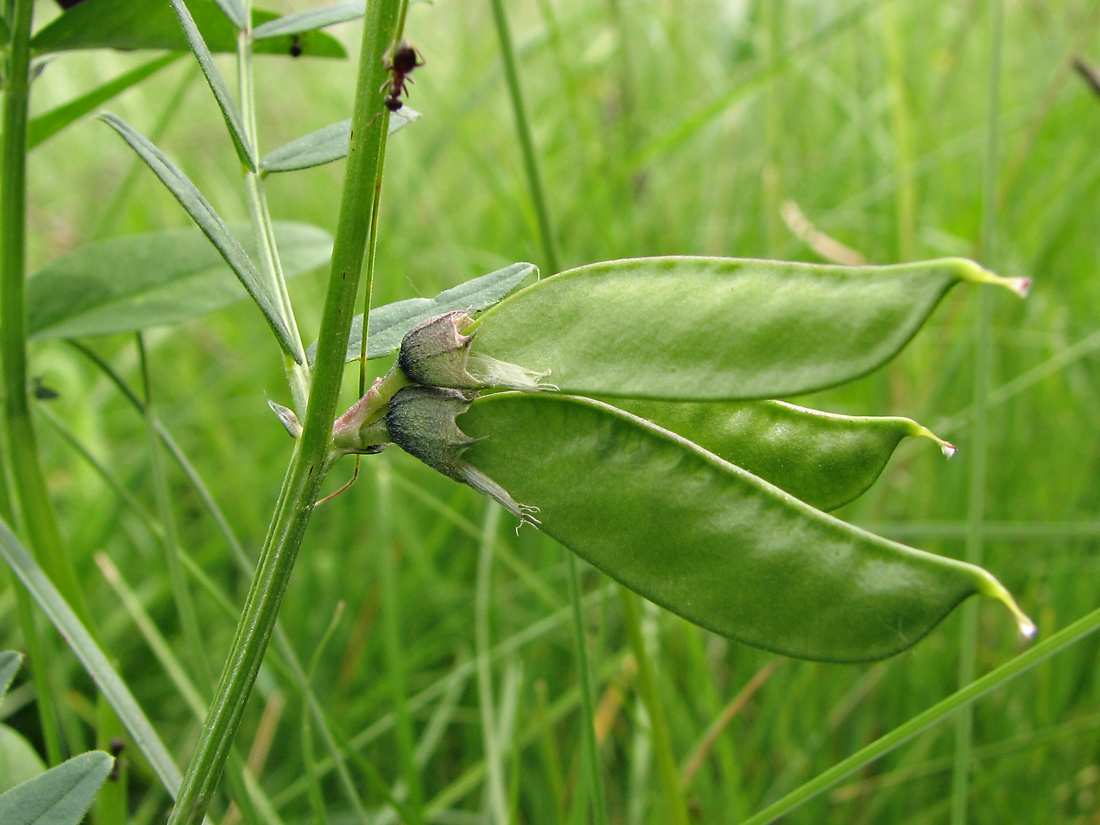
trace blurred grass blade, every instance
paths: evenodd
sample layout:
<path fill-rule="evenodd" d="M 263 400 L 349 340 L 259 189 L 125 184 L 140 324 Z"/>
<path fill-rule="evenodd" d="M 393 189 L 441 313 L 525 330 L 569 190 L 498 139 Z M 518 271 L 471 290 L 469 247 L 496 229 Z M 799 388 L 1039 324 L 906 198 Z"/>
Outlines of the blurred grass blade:
<path fill-rule="evenodd" d="M 0 519 L 0 553 L 67 643 L 122 721 L 138 749 L 148 762 L 169 794 L 175 797 L 179 789 L 182 777 L 171 756 L 135 699 L 101 650 L 46 575 L 4 522 Z M 0 818 L 6 825 L 8 820 Z"/>
<path fill-rule="evenodd" d="M 999 582 L 982 568 L 924 552 L 875 536 L 824 514 L 678 436 L 595 400 L 564 396 L 500 393 L 479 398 L 458 421 L 464 433 L 478 441 L 467 448 L 461 460 L 503 487 L 517 501 L 537 510 L 542 530 L 604 572 L 654 602 L 707 629 L 748 644 L 792 656 L 827 661 L 864 661 L 892 655 L 916 643 L 965 598 L 979 593 L 1001 600 L 1016 616 L 1023 630 L 1033 630 Z"/>
<path fill-rule="evenodd" d="M 766 825 L 776 820 L 915 737 L 950 717 L 953 713 L 1000 687 L 1100 629 L 1100 609 L 1097 609 L 1038 643 L 1022 654 L 999 666 L 833 766 L 771 805 L 743 821 L 740 825 Z"/>
<path fill-rule="evenodd" d="M 953 455 L 954 447 L 935 437 L 928 429 L 907 418 L 835 415 L 778 401 L 735 402 L 721 401 L 684 402 L 625 399 L 611 399 L 609 403 L 677 434 L 823 511 L 833 510 L 859 497 L 878 479 L 899 443 L 907 436 L 923 436 L 936 441 L 947 456 Z"/>
<path fill-rule="evenodd" d="M 152 60 L 96 88 L 84 95 L 34 118 L 28 123 L 28 150 L 32 149 L 70 124 L 117 95 L 142 81 L 181 57 L 180 53 L 172 53 Z"/>
<path fill-rule="evenodd" d="M 550 381 L 566 393 L 685 400 L 745 400 L 788 396 L 824 389 L 864 376 L 890 360 L 910 341 L 945 294 L 957 283 L 992 284 L 1023 294 L 1027 281 L 1001 278 L 966 259 L 954 258 L 884 267 L 851 267 L 729 258 L 665 257 L 618 260 L 583 266 L 543 280 L 497 304 L 479 319 L 470 355 L 486 355 L 539 372 L 550 371 Z"/>
<path fill-rule="evenodd" d="M 214 209 L 189 179 L 149 141 L 112 113 L 104 113 L 100 117 L 120 134 L 148 165 L 172 193 L 221 254 L 264 314 L 284 350 L 300 364 L 304 364 L 304 356 L 297 342 L 298 338 L 288 328 L 279 298 L 261 277 L 255 265 Z"/>
<path fill-rule="evenodd" d="M 264 156 L 260 163 L 261 172 L 266 173 L 286 172 L 318 166 L 344 158 L 347 154 L 350 136 L 351 118 L 330 125 L 287 143 Z M 399 110 L 390 114 L 388 134 L 392 134 L 420 117 L 420 113 L 407 106 L 403 106 Z"/>
<path fill-rule="evenodd" d="M 480 310 L 491 306 L 517 289 L 521 283 L 533 273 L 537 273 L 537 267 L 529 263 L 516 263 L 509 266 L 476 278 L 442 292 L 433 298 L 413 298 L 377 307 L 370 311 L 367 357 L 371 359 L 383 357 L 397 350 L 405 333 L 421 321 L 436 315 L 456 310 Z M 361 350 L 362 328 L 362 314 L 353 319 L 346 357 L 349 362 L 359 358 Z M 316 347 L 314 342 L 307 350 L 308 360 L 312 363 Z"/>
<path fill-rule="evenodd" d="M 202 36 L 186 4 L 181 0 L 170 0 L 191 49 L 199 63 L 204 75 L 219 106 L 240 160 L 251 171 L 257 171 L 258 160 L 255 155 L 255 149 L 245 133 L 241 115 L 222 76 L 213 61 L 213 57 Z"/>
<path fill-rule="evenodd" d="M 88 244 L 47 264 L 30 278 L 27 288 L 28 337 L 32 339 L 81 337 L 133 331 L 175 323 L 211 312 L 248 297 L 219 253 L 202 232 L 192 227 L 120 236 Z M 303 223 L 277 222 L 274 227 L 286 277 L 293 277 L 326 264 L 331 256 L 332 237 L 322 229 Z M 226 226 L 233 237 L 242 237 L 245 254 L 253 253 L 255 240 L 246 223 Z"/>
<path fill-rule="evenodd" d="M 42 28 L 32 39 L 32 48 L 36 54 L 93 49 L 190 51 L 190 46 L 171 7 L 163 0 L 83 0 Z M 188 7 L 207 47 L 214 53 L 235 53 L 240 25 L 234 23 L 224 10 L 210 0 L 190 0 Z M 255 53 L 290 54 L 294 45 L 302 56 L 346 58 L 346 51 L 337 39 L 321 32 L 303 32 L 296 40 L 290 35 L 269 38 L 255 44 Z M 253 23 L 260 25 L 280 17 L 275 12 L 253 10 Z"/>
<path fill-rule="evenodd" d="M 101 750 L 83 753 L 0 795 L 0 821 L 5 825 L 79 825 L 100 787 L 110 772 L 115 761 L 113 757 Z"/>
<path fill-rule="evenodd" d="M 11 41 L 12 34 L 11 30 L 2 12 L 0 12 L 0 44 L 7 44 Z"/>
<path fill-rule="evenodd" d="M 298 34 L 357 19 L 365 14 L 365 0 L 348 0 L 350 1 L 315 9 L 311 9 L 287 15 L 257 26 L 252 30 L 252 36 L 256 41 L 280 35 Z"/>

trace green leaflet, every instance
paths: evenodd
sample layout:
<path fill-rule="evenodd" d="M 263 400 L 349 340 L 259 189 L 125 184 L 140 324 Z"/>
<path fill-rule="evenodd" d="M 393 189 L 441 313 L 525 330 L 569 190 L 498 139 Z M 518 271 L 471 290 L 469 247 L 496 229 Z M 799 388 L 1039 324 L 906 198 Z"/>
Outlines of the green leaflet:
<path fill-rule="evenodd" d="M 398 349 L 405 334 L 416 325 L 430 317 L 454 310 L 480 310 L 491 306 L 518 288 L 519 284 L 533 274 L 537 275 L 537 267 L 529 263 L 519 262 L 451 287 L 432 298 L 412 298 L 372 308 L 369 314 L 367 360 L 386 356 Z M 362 314 L 353 318 L 345 360 L 349 362 L 359 359 L 362 339 Z M 315 341 L 307 349 L 308 363 L 313 364 L 317 345 Z"/>
<path fill-rule="evenodd" d="M 188 214 L 222 255 L 264 315 L 284 350 L 299 364 L 305 364 L 305 355 L 296 329 L 292 331 L 285 308 L 282 304 L 275 285 L 263 277 L 236 237 L 231 234 L 226 224 L 193 183 L 154 144 L 115 115 L 105 111 L 99 117 L 118 132 L 173 194 Z"/>
<path fill-rule="evenodd" d="M 289 14 L 255 27 L 252 33 L 256 41 L 281 35 L 297 34 L 357 19 L 365 15 L 365 0 L 348 0 L 350 1 Z"/>
<path fill-rule="evenodd" d="M 955 449 L 932 434 L 928 429 L 907 418 L 851 416 L 831 414 L 776 401 L 736 402 L 690 402 L 613 399 L 610 404 L 672 431 L 729 462 L 765 480 L 820 510 L 831 511 L 859 497 L 877 480 L 900 441 L 908 436 L 924 436 L 936 441 L 947 455 L 953 455 Z"/>
<path fill-rule="evenodd" d="M 260 168 L 263 174 L 292 171 L 323 165 L 347 157 L 352 121 L 348 118 L 298 138 L 270 152 L 261 159 Z M 398 111 L 390 113 L 387 133 L 391 135 L 419 117 L 419 113 L 407 106 L 403 106 Z"/>
<path fill-rule="evenodd" d="M 824 514 L 682 438 L 595 400 L 557 396 L 502 393 L 479 398 L 458 422 L 467 435 L 483 438 L 464 453 L 465 460 L 505 488 L 520 503 L 538 507 L 543 530 L 613 577 L 658 604 L 706 628 L 743 642 L 793 656 L 830 661 L 860 661 L 885 657 L 913 645 L 966 597 L 978 592 L 999 599 L 1011 609 L 1025 631 L 1032 626 L 997 580 L 982 568 L 915 550 L 870 534 Z"/>
<path fill-rule="evenodd" d="M 171 53 L 156 58 L 95 88 L 83 95 L 33 118 L 28 125 L 27 147 L 32 149 L 81 117 L 89 113 L 117 95 L 135 85 L 181 57 L 181 53 Z"/>
<path fill-rule="evenodd" d="M 550 381 L 567 393 L 690 400 L 775 398 L 813 391 L 858 378 L 887 362 L 910 340 L 946 292 L 959 281 L 997 284 L 1022 293 L 1027 284 L 999 277 L 962 258 L 883 267 L 846 267 L 723 258 L 667 257 L 604 262 L 571 270 L 543 280 L 502 302 L 481 316 L 471 351 L 540 371 L 551 370 Z"/>
<path fill-rule="evenodd" d="M 220 253 L 199 229 L 189 227 L 125 235 L 90 243 L 46 264 L 27 281 L 27 333 L 31 339 L 80 337 L 133 331 L 175 323 L 219 309 L 249 297 Z M 333 240 L 326 231 L 303 223 L 275 222 L 274 229 L 286 278 L 291 278 L 329 263 Z M 255 241 L 248 224 L 227 224 L 229 236 L 241 238 L 245 256 L 254 255 Z"/>
<path fill-rule="evenodd" d="M 190 51 L 189 43 L 170 4 L 164 0 L 82 0 L 35 33 L 31 45 L 36 54 L 103 48 L 126 50 L 148 49 L 153 50 Z M 188 0 L 188 7 L 210 51 L 234 53 L 237 47 L 238 28 L 218 5 L 208 0 Z M 338 58 L 346 58 L 346 51 L 338 40 L 322 32 L 310 31 L 294 36 L 289 34 L 254 42 L 255 53 L 290 55 L 293 46 L 304 56 Z M 253 24 L 258 26 L 276 19 L 278 14 L 257 9 L 253 11 Z M 240 6 L 235 2 L 226 6 Z"/>
<path fill-rule="evenodd" d="M 96 794 L 114 764 L 114 758 L 102 751 L 92 751 L 78 755 L 40 775 L 0 795 L 0 821 L 7 825 L 79 825 Z"/>

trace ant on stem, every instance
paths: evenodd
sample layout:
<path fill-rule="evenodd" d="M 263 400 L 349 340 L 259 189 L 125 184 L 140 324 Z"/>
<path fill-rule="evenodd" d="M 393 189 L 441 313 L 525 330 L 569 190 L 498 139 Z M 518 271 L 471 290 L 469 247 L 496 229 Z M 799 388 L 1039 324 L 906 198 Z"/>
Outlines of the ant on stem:
<path fill-rule="evenodd" d="M 405 84 L 414 82 L 410 76 L 415 68 L 425 65 L 425 61 L 415 47 L 406 40 L 402 40 L 395 45 L 391 55 L 385 59 L 384 68 L 394 75 L 381 86 L 380 91 L 389 91 L 385 100 L 385 105 L 391 112 L 395 112 L 403 106 L 401 95 L 409 93 Z"/>

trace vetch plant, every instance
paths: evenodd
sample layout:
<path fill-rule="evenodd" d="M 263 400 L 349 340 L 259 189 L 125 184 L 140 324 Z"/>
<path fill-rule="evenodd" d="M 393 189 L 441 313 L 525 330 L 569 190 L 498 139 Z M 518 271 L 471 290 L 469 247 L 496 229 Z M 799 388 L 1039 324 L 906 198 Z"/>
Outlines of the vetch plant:
<path fill-rule="evenodd" d="M 1025 295 L 1028 283 L 997 276 L 962 258 L 875 269 L 706 258 L 659 258 L 615 261 L 563 272 L 509 296 L 474 319 L 457 310 L 427 319 L 405 334 L 393 369 L 338 423 L 334 437 L 343 452 L 375 453 L 389 440 L 435 469 L 496 499 L 514 515 L 546 532 L 636 592 L 714 632 L 787 655 L 833 661 L 859 661 L 887 656 L 913 645 L 963 599 L 978 593 L 1004 602 L 1027 637 L 1036 630 L 997 579 L 981 568 L 908 548 L 843 523 L 821 512 L 851 501 L 869 488 L 904 435 L 930 435 L 948 455 L 955 449 L 910 420 L 836 417 L 760 398 L 808 393 L 855 379 L 887 362 L 908 342 L 944 294 L 958 283 L 991 284 Z"/>
<path fill-rule="evenodd" d="M 5 106 L 4 217 L 19 213 L 32 49 L 186 47 L 193 52 L 217 103 L 242 170 L 250 224 L 230 224 L 166 153 L 118 116 L 101 115 L 176 198 L 199 230 L 100 242 L 53 262 L 24 285 L 19 226 L 5 221 L 4 258 L 5 357 L 22 358 L 28 338 L 77 338 L 175 322 L 227 304 L 234 298 L 209 285 L 236 278 L 273 333 L 288 381 L 289 405 L 268 401 L 293 441 L 292 453 L 237 629 L 185 774 L 181 777 L 91 637 L 76 632 L 86 620 L 70 570 L 57 560 L 56 526 L 38 505 L 41 479 L 20 490 L 21 522 L 49 575 L 3 530 L 0 547 L 19 578 L 69 639 L 175 800 L 170 823 L 200 822 L 228 762 L 235 801 L 247 805 L 242 774 L 231 752 L 296 559 L 327 475 L 344 455 L 375 456 L 393 443 L 433 469 L 498 501 L 521 525 L 542 531 L 636 593 L 716 634 L 790 656 L 833 662 L 869 661 L 910 648 L 972 594 L 1003 602 L 1026 637 L 1036 628 L 989 570 L 886 540 L 828 515 L 868 491 L 904 437 L 929 438 L 949 455 L 955 448 L 909 418 L 841 417 L 781 400 L 847 384 L 880 368 L 902 351 L 954 286 L 996 286 L 1024 295 L 1027 282 L 1000 277 L 963 257 L 883 267 L 851 267 L 709 257 L 657 257 L 604 261 L 538 278 L 534 265 L 519 262 L 427 298 L 370 306 L 387 136 L 416 117 L 402 101 L 411 72 L 426 63 L 403 39 L 406 8 L 403 0 L 374 0 L 278 17 L 253 11 L 248 0 L 154 3 L 139 26 L 122 0 L 87 0 L 31 38 L 30 0 L 13 0 Z M 252 84 L 252 56 L 266 47 L 292 55 L 325 54 L 331 45 L 318 28 L 365 14 L 353 116 L 260 155 Z M 312 227 L 272 221 L 264 192 L 265 178 L 347 157 L 347 169 L 335 239 Z M 289 276 L 326 262 L 331 270 L 316 344 L 305 346 L 286 284 Z M 20 359 L 5 367 L 8 462 L 14 467 L 35 447 L 21 421 L 28 382 Z M 393 366 L 341 414 L 338 401 L 346 364 L 393 357 Z M 164 539 L 173 593 L 185 634 L 200 638 L 169 531 Z M 1006 665 L 1005 680 L 1096 628 L 1096 617 Z M 211 56 L 220 49 L 237 52 L 239 88 L 236 99 Z M 652 682 L 636 615 L 628 617 L 640 683 Z M 944 705 L 944 714 L 995 685 L 995 679 Z M 147 395 L 144 409 L 156 454 L 157 424 Z M 663 765 L 663 785 L 676 785 L 675 766 Z M 96 13 L 112 39 L 94 39 Z M 504 56 L 509 80 L 517 82 L 509 44 Z M 63 126 L 57 114 L 40 132 Z"/>

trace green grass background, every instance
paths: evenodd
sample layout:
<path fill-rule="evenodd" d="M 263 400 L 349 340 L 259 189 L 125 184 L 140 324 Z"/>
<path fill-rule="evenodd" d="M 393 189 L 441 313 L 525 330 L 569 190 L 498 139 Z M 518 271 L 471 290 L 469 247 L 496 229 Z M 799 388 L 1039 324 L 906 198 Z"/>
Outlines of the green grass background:
<path fill-rule="evenodd" d="M 521 0 L 508 8 L 563 267 L 629 255 L 694 254 L 822 260 L 779 216 L 790 199 L 819 229 L 877 263 L 956 254 L 982 257 L 1002 274 L 1036 279 L 1029 301 L 991 295 L 994 354 L 987 416 L 971 416 L 977 293 L 953 293 L 914 342 L 887 370 L 806 402 L 842 413 L 911 415 L 962 448 L 949 464 L 930 443 L 905 445 L 875 488 L 841 515 L 920 548 L 962 557 L 969 509 L 967 448 L 981 428 L 990 447 L 984 493 L 985 561 L 1047 634 L 1094 608 L 1100 598 L 1097 410 L 1100 406 L 1099 98 L 1069 68 L 1075 54 L 1100 60 L 1097 2 L 1006 1 L 999 121 L 990 132 L 987 100 L 993 62 L 987 1 L 763 2 Z M 407 706 L 424 802 L 441 823 L 487 822 L 485 729 L 477 671 L 476 605 L 482 604 L 495 657 L 488 672 L 500 770 L 514 823 L 585 822 L 577 669 L 572 651 L 565 552 L 551 540 L 496 516 L 487 501 L 394 450 L 365 459 L 358 484 L 314 514 L 281 614 L 281 625 L 311 675 L 337 741 L 352 742 L 391 787 L 405 782 L 395 708 Z M 426 58 L 408 100 L 424 117 L 390 140 L 374 303 L 430 294 L 517 260 L 543 261 L 488 3 L 440 0 L 411 7 L 407 31 Z M 182 547 L 206 578 L 191 581 L 207 648 L 185 648 L 154 529 L 40 417 L 44 457 L 61 520 L 104 645 L 169 745 L 187 754 L 198 725 L 96 556 L 108 558 L 207 698 L 198 658 L 220 668 L 248 583 L 189 482 L 168 465 Z M 686 792 L 700 823 L 734 823 L 956 690 L 962 619 L 955 614 L 908 654 L 860 667 L 784 661 L 729 724 Z M 148 336 L 158 413 L 190 457 L 248 553 L 260 546 L 291 444 L 263 398 L 290 403 L 277 349 L 258 311 L 247 304 Z M 970 823 L 1100 823 L 1100 700 L 1096 639 L 1090 637 L 975 705 Z M 186 224 L 181 209 L 103 123 L 85 120 L 35 150 L 30 163 L 31 268 L 97 237 Z M 586 618 L 600 710 L 602 771 L 612 823 L 663 823 L 665 815 L 617 599 L 606 578 L 585 566 Z M 209 92 L 185 59 L 109 106 L 160 144 L 228 220 L 247 218 L 237 161 Z M 729 643 L 653 607 L 644 617 L 678 761 L 687 763 L 711 722 L 774 655 Z M 786 823 L 947 823 L 954 726 L 944 723 L 789 815 Z M 319 732 L 303 737 L 302 695 L 269 655 L 239 741 L 244 750 L 272 736 L 259 780 L 283 823 L 311 823 L 310 768 L 329 823 L 357 822 L 340 785 L 322 762 Z M 107 379 L 65 344 L 35 345 L 30 369 L 61 396 L 47 405 L 140 503 L 153 510 L 144 424 Z M 256 60 L 262 151 L 351 114 L 354 61 Z M 334 229 L 343 164 L 269 178 L 272 214 Z M 57 57 L 35 83 L 34 110 L 43 111 L 141 61 L 140 56 L 100 53 Z M 1009 659 L 1021 646 L 1010 619 L 995 605 L 980 606 L 978 673 Z M 314 337 L 327 272 L 313 273 L 291 285 L 304 335 Z M 157 822 L 168 804 L 142 765 L 134 765 L 134 823 Z M 997 144 L 995 233 L 982 242 L 984 170 L 991 132 Z M 136 385 L 140 380 L 131 337 L 89 342 Z M 25 685 L 4 708 L 8 721 L 34 737 L 33 696 Z M 0 644 L 20 648 L 14 596 L 0 590 Z M 70 690 L 60 700 L 92 719 L 91 688 L 73 661 Z M 376 814 L 383 801 L 354 762 L 351 769 L 366 806 Z M 478 580 L 478 554 L 488 540 L 495 551 L 488 579 Z M 355 24 L 332 30 L 355 52 Z M 350 459 L 328 481 L 332 490 L 352 473 Z"/>

